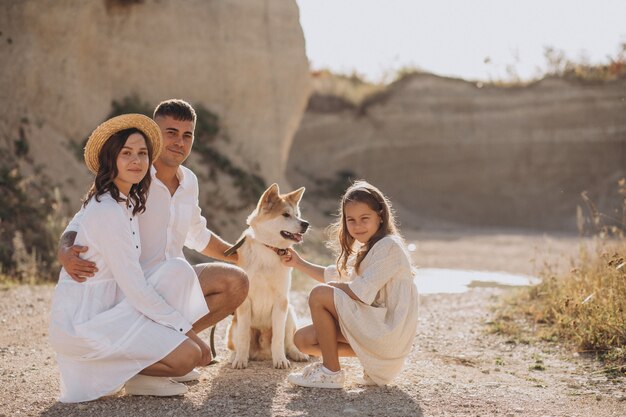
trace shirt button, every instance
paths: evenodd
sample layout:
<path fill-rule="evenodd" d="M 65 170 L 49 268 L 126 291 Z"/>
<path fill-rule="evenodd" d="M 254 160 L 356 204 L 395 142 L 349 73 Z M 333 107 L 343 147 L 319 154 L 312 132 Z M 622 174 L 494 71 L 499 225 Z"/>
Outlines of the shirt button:
<path fill-rule="evenodd" d="M 137 245 L 136 248 L 139 248 Z"/>
<path fill-rule="evenodd" d="M 178 330 L 181 332 L 184 330 L 181 328 Z"/>
<path fill-rule="evenodd" d="M 132 232 L 133 235 L 135 235 L 135 232 Z"/>

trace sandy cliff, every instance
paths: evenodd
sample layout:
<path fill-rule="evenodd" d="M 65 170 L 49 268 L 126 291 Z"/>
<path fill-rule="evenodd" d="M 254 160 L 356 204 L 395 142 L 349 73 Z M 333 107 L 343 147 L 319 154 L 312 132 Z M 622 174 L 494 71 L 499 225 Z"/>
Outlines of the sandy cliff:
<path fill-rule="evenodd" d="M 356 177 L 365 177 L 381 187 L 401 207 L 400 214 L 404 223 L 424 227 L 443 222 L 475 226 L 495 226 L 566 230 L 576 230 L 576 205 L 581 204 L 580 191 L 587 190 L 600 208 L 608 212 L 617 202 L 615 196 L 617 180 L 626 174 L 626 80 L 596 83 L 549 78 L 525 87 L 478 86 L 474 83 L 424 74 L 416 74 L 403 79 L 357 106 L 333 97 L 314 94 L 293 143 L 288 169 L 290 176 L 314 189 L 345 171 Z"/>

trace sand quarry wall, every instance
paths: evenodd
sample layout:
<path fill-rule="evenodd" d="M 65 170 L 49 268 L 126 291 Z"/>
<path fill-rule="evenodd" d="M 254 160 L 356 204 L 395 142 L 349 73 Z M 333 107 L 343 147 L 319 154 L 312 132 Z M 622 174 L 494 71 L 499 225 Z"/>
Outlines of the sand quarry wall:
<path fill-rule="evenodd" d="M 231 158 L 245 169 L 252 169 L 268 183 L 276 181 L 283 183 L 283 175 L 290 143 L 304 111 L 310 88 L 310 78 L 297 5 L 291 0 L 228 1 L 120 0 L 18 0 L 1 2 L 0 10 L 0 135 L 9 141 L 21 136 L 28 141 L 30 168 L 51 177 L 76 210 L 79 198 L 85 191 L 92 178 L 68 142 L 84 139 L 111 111 L 112 101 L 135 95 L 152 107 L 167 98 L 182 98 L 193 104 L 200 104 L 219 116 L 221 125 L 229 139 Z"/>
<path fill-rule="evenodd" d="M 616 196 L 618 179 L 626 175 L 626 80 L 594 83 L 548 78 L 526 87 L 507 87 L 481 86 L 466 81 L 416 74 L 400 81 L 358 107 L 329 96 L 312 95 L 308 109 L 294 140 L 288 167 L 290 177 L 315 189 L 320 184 L 331 182 L 338 172 L 346 171 L 359 178 L 366 178 L 380 187 L 399 205 L 402 222 L 419 228 L 442 224 L 566 230 L 576 230 L 576 206 L 583 204 L 579 194 L 586 189 L 599 208 L 609 214 L 621 202 Z"/>

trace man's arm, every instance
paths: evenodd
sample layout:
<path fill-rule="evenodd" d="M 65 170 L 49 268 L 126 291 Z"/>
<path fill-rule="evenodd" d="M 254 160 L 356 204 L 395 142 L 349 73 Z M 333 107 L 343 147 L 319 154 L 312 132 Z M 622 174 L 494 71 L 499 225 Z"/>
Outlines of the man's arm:
<path fill-rule="evenodd" d="M 59 244 L 57 255 L 59 262 L 70 276 L 73 279 L 78 282 L 83 282 L 88 278 L 93 276 L 97 270 L 95 263 L 81 259 L 80 254 L 87 251 L 88 247 L 84 246 L 74 245 L 77 233 L 74 231 L 66 231 L 61 237 Z"/>
<path fill-rule="evenodd" d="M 224 252 L 232 246 L 232 245 L 228 243 L 215 234 L 213 232 L 207 245 L 201 252 L 204 255 L 217 260 L 224 261 L 236 264 L 238 263 L 238 255 L 236 252 L 229 256 L 225 256 Z"/>

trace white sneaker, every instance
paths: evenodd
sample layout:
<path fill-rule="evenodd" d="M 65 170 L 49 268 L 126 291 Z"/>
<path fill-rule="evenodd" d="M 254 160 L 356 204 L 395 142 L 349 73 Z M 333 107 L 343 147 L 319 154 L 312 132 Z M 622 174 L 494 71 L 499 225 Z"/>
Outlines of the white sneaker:
<path fill-rule="evenodd" d="M 307 365 L 300 373 L 291 373 L 288 377 L 288 381 L 293 384 L 305 387 L 318 388 L 334 388 L 332 389 L 342 388 L 345 380 L 345 372 L 342 370 L 331 376 L 322 370 L 323 364 L 320 362 Z"/>
<path fill-rule="evenodd" d="M 358 385 L 371 386 L 375 386 L 377 385 L 364 371 L 362 375 L 362 376 L 356 378 L 356 382 Z"/>
<path fill-rule="evenodd" d="M 201 373 L 196 369 L 194 369 L 185 375 L 178 377 L 171 377 L 170 379 L 175 382 L 181 382 L 179 383 L 195 381 L 199 380 Z"/>
<path fill-rule="evenodd" d="M 125 383 L 125 391 L 127 395 L 139 395 L 162 396 L 173 396 L 185 394 L 189 389 L 183 384 L 173 381 L 166 377 L 156 377 L 141 375 L 138 374 Z"/>

